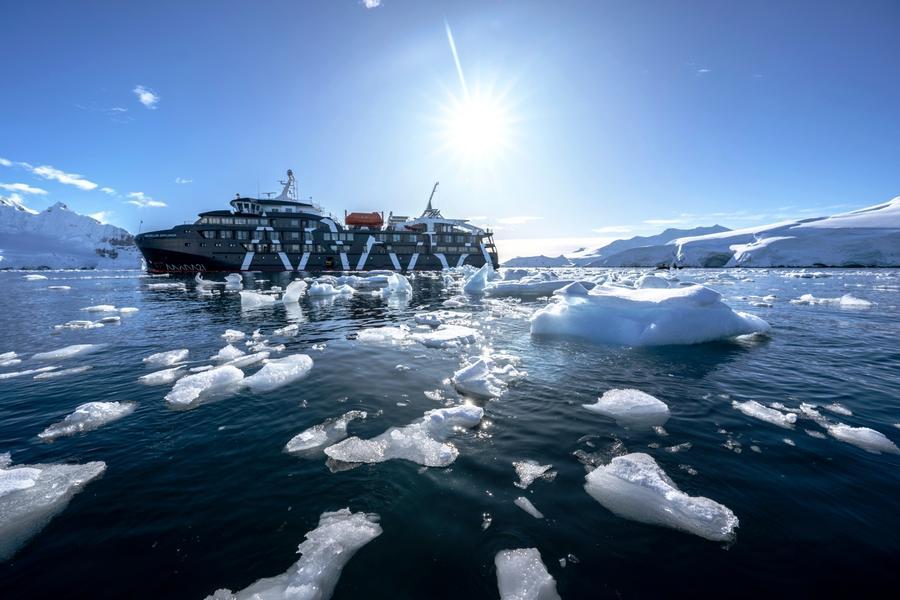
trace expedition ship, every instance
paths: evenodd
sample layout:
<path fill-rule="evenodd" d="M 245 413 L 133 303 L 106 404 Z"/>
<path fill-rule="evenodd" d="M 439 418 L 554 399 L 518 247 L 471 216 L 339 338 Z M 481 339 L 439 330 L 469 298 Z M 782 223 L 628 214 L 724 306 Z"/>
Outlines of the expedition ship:
<path fill-rule="evenodd" d="M 136 235 L 135 241 L 145 260 L 149 273 L 163 273 L 259 271 L 338 271 L 393 270 L 398 271 L 437 270 L 468 265 L 480 267 L 488 262 L 498 269 L 498 258 L 491 231 L 474 226 L 464 219 L 447 219 L 431 205 L 438 183 L 433 187 L 426 209 L 419 218 L 390 215 L 385 223 L 383 213 L 345 213 L 344 224 L 315 204 L 299 199 L 294 174 L 288 169 L 281 194 L 276 197 L 263 199 L 238 196 L 230 202 L 232 210 L 218 210 L 200 213 L 195 223 Z"/>

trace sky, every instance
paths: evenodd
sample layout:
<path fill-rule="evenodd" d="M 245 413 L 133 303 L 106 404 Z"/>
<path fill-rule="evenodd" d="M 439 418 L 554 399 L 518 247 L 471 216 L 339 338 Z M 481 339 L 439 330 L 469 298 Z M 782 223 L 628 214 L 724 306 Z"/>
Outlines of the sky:
<path fill-rule="evenodd" d="M 896 0 L 832 1 L 494 1 L 340 0 L 147 2 L 2 0 L 5 56 L 0 79 L 0 195 L 17 197 L 38 211 L 56 202 L 137 233 L 193 221 L 201 211 L 225 208 L 233 196 L 278 191 L 286 169 L 293 168 L 302 194 L 340 216 L 345 210 L 419 215 L 436 180 L 435 204 L 447 217 L 466 218 L 494 230 L 502 261 L 517 255 L 557 254 L 666 228 L 719 224 L 734 228 L 846 211 L 883 202 L 900 194 L 900 6 Z"/>

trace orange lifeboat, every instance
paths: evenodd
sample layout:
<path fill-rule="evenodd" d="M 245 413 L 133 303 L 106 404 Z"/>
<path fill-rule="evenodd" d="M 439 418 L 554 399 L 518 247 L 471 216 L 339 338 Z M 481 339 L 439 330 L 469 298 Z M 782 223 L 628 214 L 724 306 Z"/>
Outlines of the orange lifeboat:
<path fill-rule="evenodd" d="M 347 226 L 356 227 L 375 228 L 379 229 L 382 228 L 384 222 L 381 214 L 377 212 L 370 212 L 366 213 L 360 212 L 354 212 L 345 214 L 345 222 Z"/>

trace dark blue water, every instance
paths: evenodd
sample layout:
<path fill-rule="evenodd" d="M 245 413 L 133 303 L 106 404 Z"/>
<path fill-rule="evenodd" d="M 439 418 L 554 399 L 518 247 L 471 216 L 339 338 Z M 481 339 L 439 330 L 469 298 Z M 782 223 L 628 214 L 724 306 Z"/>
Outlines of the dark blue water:
<path fill-rule="evenodd" d="M 452 294 L 439 279 L 417 277 L 408 303 L 360 294 L 326 303 L 303 298 L 298 312 L 276 307 L 242 313 L 236 294 L 201 295 L 188 279 L 188 291 L 151 291 L 139 273 L 48 272 L 49 281 L 24 281 L 20 273 L 0 273 L 3 302 L 0 351 L 16 350 L 27 359 L 3 372 L 30 368 L 28 354 L 83 342 L 108 344 L 102 352 L 59 363 L 65 366 L 94 365 L 91 371 L 46 382 L 25 377 L 0 381 L 0 452 L 11 451 L 14 464 L 105 460 L 108 471 L 72 499 L 71 504 L 0 569 L 0 597 L 201 598 L 219 588 L 241 589 L 260 578 L 280 574 L 297 560 L 296 547 L 324 511 L 346 507 L 380 514 L 384 533 L 350 560 L 337 587 L 335 598 L 497 598 L 493 557 L 501 548 L 537 547 L 564 598 L 692 596 L 817 596 L 884 594 L 897 587 L 900 562 L 900 456 L 876 455 L 834 439 L 811 438 L 804 430 L 821 430 L 809 420 L 788 431 L 746 416 L 732 408 L 731 401 L 842 403 L 853 416 L 830 416 L 851 425 L 872 427 L 900 444 L 900 272 L 833 271 L 823 279 L 790 279 L 787 271 L 747 272 L 749 280 L 716 284 L 731 306 L 764 316 L 774 327 L 766 340 L 645 349 L 605 347 L 567 340 L 530 339 L 527 315 L 545 301 L 514 303 L 478 302 L 461 309 L 484 335 L 483 346 L 520 356 L 529 375 L 500 399 L 481 403 L 487 413 L 481 427 L 452 438 L 461 455 L 451 467 L 427 469 L 406 461 L 391 461 L 333 473 L 320 458 L 300 458 L 283 453 L 284 444 L 299 431 L 354 408 L 369 411 L 369 419 L 351 423 L 350 434 L 368 438 L 443 405 L 422 393 L 439 388 L 451 402 L 458 398 L 447 381 L 464 357 L 482 348 L 446 349 L 362 344 L 351 338 L 359 328 L 411 322 L 415 312 L 438 307 Z M 301 323 L 299 336 L 286 339 L 287 353 L 308 352 L 316 362 L 308 378 L 270 394 L 241 393 L 185 411 L 171 410 L 162 399 L 170 386 L 146 387 L 135 380 L 150 370 L 140 360 L 150 353 L 185 347 L 198 362 L 225 345 L 219 336 L 228 328 L 267 333 L 292 321 Z M 649 452 L 686 493 L 707 496 L 731 508 L 740 520 L 736 541 L 728 546 L 676 531 L 632 522 L 611 514 L 583 490 L 585 466 L 573 453 L 603 462 L 622 452 Z M 636 387 L 665 401 L 671 410 L 667 436 L 627 430 L 580 407 L 612 387 Z M 94 431 L 44 444 L 35 436 L 85 401 L 137 401 L 136 413 Z M 54 334 L 52 325 L 87 317 L 79 309 L 96 303 L 140 308 L 119 326 Z M 553 482 L 538 480 L 523 494 L 510 463 L 524 458 L 552 464 L 558 475 Z M 877 303 L 863 311 L 788 303 L 805 292 L 828 298 L 848 293 Z M 536 521 L 512 503 L 525 494 L 547 517 Z M 773 308 L 750 307 L 744 296 L 776 294 Z M 287 279 L 269 277 L 249 287 L 287 283 Z M 482 531 L 482 513 L 492 515 L 492 526 Z M 47 291 L 47 285 L 71 285 L 71 291 Z M 578 558 L 563 568 L 557 560 L 571 554 Z M 703 272 L 683 272 L 679 276 L 704 280 Z M 665 449 L 686 442 L 692 446 L 677 453 Z"/>

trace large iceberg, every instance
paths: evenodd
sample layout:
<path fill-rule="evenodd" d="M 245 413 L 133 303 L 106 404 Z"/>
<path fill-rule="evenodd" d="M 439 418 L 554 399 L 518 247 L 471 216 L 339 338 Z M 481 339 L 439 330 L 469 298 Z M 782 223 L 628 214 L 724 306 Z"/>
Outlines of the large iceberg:
<path fill-rule="evenodd" d="M 311 427 L 298 434 L 288 441 L 285 450 L 291 453 L 298 453 L 313 450 L 334 444 L 347 437 L 347 428 L 349 423 L 356 419 L 367 419 L 366 411 L 351 410 L 339 417 Z"/>
<path fill-rule="evenodd" d="M 616 515 L 644 523 L 664 526 L 688 532 L 713 541 L 729 541 L 733 539 L 739 520 L 729 508 L 705 497 L 692 497 L 681 491 L 660 467 L 652 457 L 643 453 L 633 453 L 613 458 L 608 465 L 599 466 L 586 475 L 585 490 L 597 501 Z"/>
<path fill-rule="evenodd" d="M 531 335 L 567 336 L 584 338 L 594 343 L 645 346 L 700 343 L 731 338 L 746 334 L 767 332 L 771 328 L 767 322 L 754 315 L 733 310 L 723 302 L 718 292 L 700 285 L 663 289 L 636 289 L 604 285 L 595 287 L 587 294 L 558 294 L 552 303 L 536 312 L 531 318 Z"/>
<path fill-rule="evenodd" d="M 12 557 L 18 549 L 37 533 L 55 516 L 65 508 L 72 496 L 82 489 L 85 485 L 102 474 L 106 467 L 104 462 L 91 462 L 80 465 L 58 464 L 43 464 L 10 466 L 9 453 L 0 455 L 0 561 L 5 561 Z"/>
<path fill-rule="evenodd" d="M 284 574 L 269 578 L 261 579 L 243 590 L 236 592 L 224 589 L 216 592 L 206 600 L 270 600 L 281 599 L 304 600 L 327 600 L 332 596 L 343 568 L 357 551 L 382 533 L 382 529 L 378 523 L 379 518 L 377 514 L 352 513 L 346 508 L 342 510 L 322 513 L 317 528 L 305 534 L 306 540 L 299 545 L 297 552 L 303 556 Z"/>
<path fill-rule="evenodd" d="M 497 553 L 495 560 L 499 593 L 501 600 L 561 600 L 557 592 L 555 579 L 548 573 L 539 552 L 535 547 L 511 550 L 504 550 Z"/>
<path fill-rule="evenodd" d="M 246 378 L 242 383 L 255 392 L 268 392 L 295 381 L 307 375 L 313 366 L 313 360 L 307 354 L 297 354 L 278 359 L 267 360 L 263 367 L 253 375 Z"/>
<path fill-rule="evenodd" d="M 469 405 L 461 405 L 453 407 L 437 409 L 426 412 L 422 419 L 400 428 L 394 427 L 372 439 L 361 439 L 354 436 L 325 449 L 326 455 L 336 460 L 353 463 L 377 463 L 392 459 L 405 459 L 428 467 L 445 467 L 453 463 L 458 455 L 458 448 L 444 441 L 457 429 L 476 427 L 480 422 L 484 413 L 480 407 Z"/>
<path fill-rule="evenodd" d="M 95 429 L 128 415 L 134 411 L 137 405 L 133 402 L 89 402 L 80 405 L 70 414 L 61 421 L 50 426 L 38 435 L 39 439 L 51 441 L 59 437 L 68 436 Z"/>
<path fill-rule="evenodd" d="M 651 395 L 636 389 L 613 389 L 606 392 L 593 404 L 583 404 L 584 409 L 615 419 L 618 425 L 625 427 L 646 428 L 663 425 L 669 419 L 670 413 L 667 405 L 663 402 Z"/>

